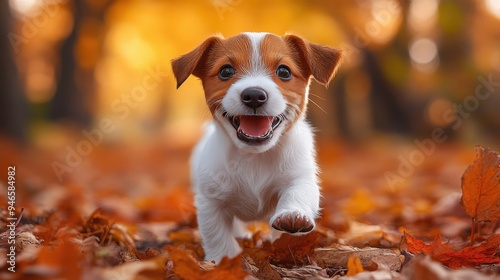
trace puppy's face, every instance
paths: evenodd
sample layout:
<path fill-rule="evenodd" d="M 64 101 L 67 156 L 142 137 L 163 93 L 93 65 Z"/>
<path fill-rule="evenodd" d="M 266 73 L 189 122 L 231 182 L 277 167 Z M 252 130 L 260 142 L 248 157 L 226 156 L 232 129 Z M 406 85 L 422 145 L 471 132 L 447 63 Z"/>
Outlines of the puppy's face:
<path fill-rule="evenodd" d="M 243 33 L 226 39 L 216 36 L 210 37 L 194 50 L 172 61 L 173 72 L 176 78 L 178 87 L 192 74 L 200 78 L 203 84 L 206 101 L 214 118 L 224 129 L 229 137 L 237 147 L 246 151 L 255 153 L 267 151 L 277 143 L 281 135 L 304 115 L 308 99 L 308 88 L 311 75 L 320 83 L 326 86 L 335 72 L 341 58 L 341 52 L 331 48 L 311 43 L 293 35 L 278 36 L 266 33 Z"/>

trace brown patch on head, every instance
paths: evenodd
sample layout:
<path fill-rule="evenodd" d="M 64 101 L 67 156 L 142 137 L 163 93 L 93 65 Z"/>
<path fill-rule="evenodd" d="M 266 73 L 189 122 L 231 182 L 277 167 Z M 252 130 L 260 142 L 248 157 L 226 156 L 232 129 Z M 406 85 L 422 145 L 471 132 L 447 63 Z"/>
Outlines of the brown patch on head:
<path fill-rule="evenodd" d="M 307 99 L 306 92 L 309 81 L 309 75 L 304 75 L 302 69 L 304 66 L 294 50 L 280 37 L 272 34 L 268 34 L 263 39 L 260 46 L 260 52 L 261 58 L 265 67 L 268 71 L 269 75 L 276 84 L 287 102 L 287 106 L 289 111 L 293 112 L 293 120 L 290 120 L 292 123 L 305 112 L 307 104 Z M 285 65 L 292 71 L 292 78 L 289 80 L 281 80 L 276 74 L 276 70 L 281 65 Z"/>
<path fill-rule="evenodd" d="M 194 50 L 172 61 L 173 70 L 178 82 L 179 87 L 189 75 L 193 74 L 201 79 L 204 87 L 206 101 L 212 114 L 220 107 L 220 103 L 230 86 L 246 71 L 251 67 L 251 60 L 252 46 L 249 38 L 242 34 L 225 39 L 216 36 L 210 37 Z M 218 77 L 219 71 L 223 65 L 231 65 L 235 70 L 235 75 L 227 80 L 222 80 Z"/>
<path fill-rule="evenodd" d="M 242 34 L 240 34 L 226 39 L 213 47 L 210 52 L 204 69 L 204 75 L 201 77 L 205 93 L 206 100 L 212 114 L 220 107 L 220 103 L 222 99 L 227 92 L 230 86 L 241 77 L 244 73 L 250 69 L 251 65 L 251 58 L 252 48 L 251 43 L 248 37 Z M 221 80 L 218 75 L 221 67 L 225 65 L 231 65 L 235 70 L 234 76 L 227 80 Z"/>

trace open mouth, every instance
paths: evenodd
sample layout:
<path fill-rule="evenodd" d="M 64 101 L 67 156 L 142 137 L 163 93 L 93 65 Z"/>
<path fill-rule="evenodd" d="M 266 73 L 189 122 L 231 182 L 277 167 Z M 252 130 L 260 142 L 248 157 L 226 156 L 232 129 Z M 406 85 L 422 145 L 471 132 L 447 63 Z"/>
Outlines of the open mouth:
<path fill-rule="evenodd" d="M 224 111 L 223 116 L 229 119 L 230 122 L 235 129 L 236 130 L 238 139 L 239 139 L 250 144 L 259 144 L 264 142 L 272 138 L 274 130 L 281 124 L 282 120 L 280 116 L 273 117 L 273 116 L 244 115 L 236 116 L 230 116 Z"/>

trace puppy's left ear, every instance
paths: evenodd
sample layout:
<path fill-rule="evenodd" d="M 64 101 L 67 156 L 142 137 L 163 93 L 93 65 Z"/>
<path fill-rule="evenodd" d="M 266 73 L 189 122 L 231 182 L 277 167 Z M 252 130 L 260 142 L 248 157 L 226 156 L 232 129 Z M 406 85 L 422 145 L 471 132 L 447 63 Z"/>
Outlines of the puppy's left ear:
<path fill-rule="evenodd" d="M 172 60 L 171 63 L 173 72 L 177 82 L 177 88 L 179 88 L 188 77 L 192 74 L 198 77 L 202 76 L 205 69 L 204 65 L 209 51 L 217 42 L 223 40 L 222 36 L 212 36 L 207 38 L 203 43 L 190 52 L 186 54 Z"/>
<path fill-rule="evenodd" d="M 288 45 L 295 51 L 294 55 L 297 56 L 298 61 L 301 63 L 300 68 L 303 69 L 303 75 L 307 78 L 312 75 L 317 82 L 327 87 L 334 75 L 340 65 L 344 53 L 340 50 L 309 42 L 296 35 L 286 35 L 282 37 Z"/>

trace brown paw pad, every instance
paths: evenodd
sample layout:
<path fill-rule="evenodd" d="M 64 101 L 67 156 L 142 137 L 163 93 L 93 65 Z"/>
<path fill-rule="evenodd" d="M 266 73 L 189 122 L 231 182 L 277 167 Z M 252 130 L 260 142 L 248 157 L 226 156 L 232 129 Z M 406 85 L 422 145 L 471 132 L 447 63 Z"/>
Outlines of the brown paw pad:
<path fill-rule="evenodd" d="M 306 216 L 301 214 L 297 212 L 287 212 L 289 213 L 284 213 L 276 217 L 272 223 L 272 227 L 277 230 L 284 231 L 291 233 L 302 232 L 307 232 L 311 231 L 314 227 L 313 222 L 309 220 Z"/>

